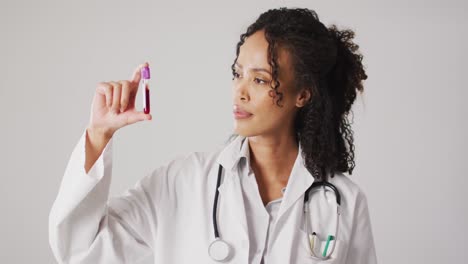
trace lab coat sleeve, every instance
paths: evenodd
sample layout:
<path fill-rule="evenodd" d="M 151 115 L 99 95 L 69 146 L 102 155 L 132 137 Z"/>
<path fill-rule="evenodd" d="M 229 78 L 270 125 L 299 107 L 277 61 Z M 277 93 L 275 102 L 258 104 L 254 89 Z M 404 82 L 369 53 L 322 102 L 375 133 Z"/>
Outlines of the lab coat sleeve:
<path fill-rule="evenodd" d="M 368 206 L 366 195 L 360 189 L 356 199 L 356 203 L 355 210 L 353 220 L 353 229 L 351 235 L 350 244 L 349 244 L 346 264 L 376 264 L 377 260 L 371 224 Z"/>
<path fill-rule="evenodd" d="M 123 195 L 109 199 L 109 193 L 112 171 L 112 152 L 113 138 L 109 141 L 101 155 L 87 174 L 84 169 L 85 159 L 86 135 L 87 131 L 85 130 L 74 149 L 67 165 L 59 190 L 58 194 L 49 214 L 49 242 L 53 253 L 58 263 L 135 263 L 150 254 L 156 227 L 156 217 L 150 196 L 147 191 L 145 186 L 150 177 L 144 177 L 132 188 Z"/>

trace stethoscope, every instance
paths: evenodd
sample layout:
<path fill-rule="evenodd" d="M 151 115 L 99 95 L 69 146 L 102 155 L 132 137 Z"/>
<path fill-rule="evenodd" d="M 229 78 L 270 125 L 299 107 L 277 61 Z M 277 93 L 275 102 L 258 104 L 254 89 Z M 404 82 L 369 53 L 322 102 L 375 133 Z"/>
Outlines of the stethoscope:
<path fill-rule="evenodd" d="M 304 224 L 306 228 L 306 232 L 308 236 L 310 249 L 311 258 L 319 260 L 324 260 L 329 259 L 334 250 L 338 233 L 341 198 L 339 191 L 333 184 L 325 181 L 319 181 L 321 182 L 314 181 L 312 185 L 305 191 L 303 211 L 304 215 Z M 318 236 L 317 232 L 309 232 L 309 226 L 305 223 L 309 223 L 310 217 L 308 209 L 306 205 L 309 200 L 309 192 L 314 189 L 319 189 L 317 188 L 322 187 L 324 191 L 326 187 L 330 189 L 334 192 L 336 200 L 337 208 L 336 212 L 337 214 L 335 225 L 335 235 L 328 235 L 323 253 L 316 253 L 316 249 Z M 214 240 L 210 244 L 208 248 L 208 255 L 214 260 L 220 262 L 224 262 L 230 259 L 233 250 L 230 245 L 219 236 L 217 221 L 217 207 L 219 195 L 218 189 L 221 183 L 221 179 L 223 168 L 221 164 L 219 166 L 216 189 L 214 200 L 213 213 Z M 330 244 L 331 242 L 331 247 L 329 250 Z M 331 241 L 335 240 L 335 242 Z"/>

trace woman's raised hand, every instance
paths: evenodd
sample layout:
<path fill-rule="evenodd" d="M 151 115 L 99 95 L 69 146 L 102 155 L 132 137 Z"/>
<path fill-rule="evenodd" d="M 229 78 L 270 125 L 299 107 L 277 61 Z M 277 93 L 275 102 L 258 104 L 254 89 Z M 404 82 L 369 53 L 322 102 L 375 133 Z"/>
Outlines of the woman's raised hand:
<path fill-rule="evenodd" d="M 98 83 L 92 104 L 90 120 L 87 129 L 106 137 L 109 138 L 120 128 L 140 121 L 151 120 L 152 118 L 151 114 L 146 114 L 142 111 L 137 111 L 135 107 L 135 102 L 141 76 L 140 70 L 144 67 L 149 66 L 147 62 L 138 66 L 133 73 L 131 80 L 126 80 L 103 82 Z"/>

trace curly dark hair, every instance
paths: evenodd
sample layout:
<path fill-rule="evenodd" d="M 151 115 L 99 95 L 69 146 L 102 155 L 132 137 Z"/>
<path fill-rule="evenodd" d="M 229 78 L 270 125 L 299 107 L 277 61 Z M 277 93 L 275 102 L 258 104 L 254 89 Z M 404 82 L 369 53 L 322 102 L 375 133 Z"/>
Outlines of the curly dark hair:
<path fill-rule="evenodd" d="M 264 30 L 265 37 L 268 42 L 268 58 L 272 71 L 272 88 L 275 92 L 276 104 L 281 107 L 280 102 L 284 95 L 279 90 L 277 56 L 278 48 L 285 48 L 291 55 L 295 79 L 294 88 L 299 89 L 305 87 L 311 91 L 311 99 L 304 107 L 300 108 L 295 118 L 294 126 L 296 134 L 296 138 L 301 144 L 305 165 L 315 179 L 327 181 L 329 173 L 333 178 L 336 171 L 347 172 L 351 175 L 355 166 L 352 124 L 348 119 L 348 114 L 352 112 L 351 107 L 356 97 L 357 91 L 363 92 L 362 80 L 368 79 L 361 61 L 363 57 L 358 51 L 359 46 L 353 43 L 354 33 L 351 29 L 339 30 L 335 24 L 327 28 L 320 21 L 315 11 L 304 8 L 283 8 L 271 9 L 261 14 L 255 22 L 248 27 L 246 32 L 242 34 L 236 48 L 236 57 L 231 67 L 234 75 L 234 66 L 237 60 L 240 48 L 243 44 L 246 38 L 260 30 Z"/>

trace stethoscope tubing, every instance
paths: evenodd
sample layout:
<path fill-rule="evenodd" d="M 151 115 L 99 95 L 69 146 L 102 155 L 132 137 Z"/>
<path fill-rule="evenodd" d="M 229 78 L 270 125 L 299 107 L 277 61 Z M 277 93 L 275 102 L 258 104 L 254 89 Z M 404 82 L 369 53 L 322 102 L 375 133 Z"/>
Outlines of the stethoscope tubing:
<path fill-rule="evenodd" d="M 309 198 L 309 192 L 313 189 L 323 186 L 323 187 L 327 187 L 331 188 L 334 192 L 336 197 L 336 201 L 338 205 L 341 205 L 341 196 L 337 188 L 332 184 L 326 181 L 314 181 L 312 185 L 306 190 L 304 197 L 304 204 L 306 204 L 308 202 Z"/>
<path fill-rule="evenodd" d="M 219 188 L 221 183 L 222 165 L 219 165 L 218 174 L 217 180 L 216 189 L 214 200 L 213 213 L 212 214 L 213 219 L 214 235 L 217 240 L 219 238 L 219 234 L 217 222 L 217 211 L 219 192 Z"/>

